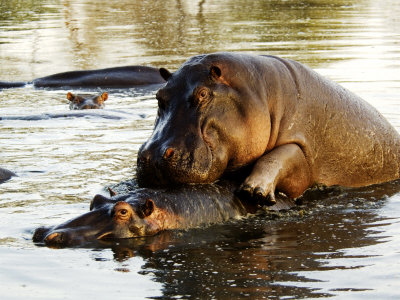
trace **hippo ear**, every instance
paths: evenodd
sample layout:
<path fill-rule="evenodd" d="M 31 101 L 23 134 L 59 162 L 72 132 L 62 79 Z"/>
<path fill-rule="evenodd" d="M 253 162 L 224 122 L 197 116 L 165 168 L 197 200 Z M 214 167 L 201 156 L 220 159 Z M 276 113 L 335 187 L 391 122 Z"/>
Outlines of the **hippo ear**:
<path fill-rule="evenodd" d="M 155 208 L 156 205 L 152 199 L 147 199 L 146 201 L 140 208 L 139 216 L 143 218 L 150 216 L 153 212 Z"/>
<path fill-rule="evenodd" d="M 171 72 L 164 68 L 160 68 L 159 71 L 162 78 L 166 81 L 168 81 L 168 79 L 172 76 Z"/>
<path fill-rule="evenodd" d="M 106 188 L 108 189 L 110 196 L 111 197 L 115 196 L 118 194 L 110 187 Z"/>
<path fill-rule="evenodd" d="M 222 73 L 221 69 L 220 68 L 216 66 L 212 66 L 210 69 L 210 74 L 212 78 L 217 79 L 221 77 Z"/>
<path fill-rule="evenodd" d="M 70 92 L 67 93 L 67 98 L 69 101 L 73 101 L 75 97 L 75 96 Z"/>

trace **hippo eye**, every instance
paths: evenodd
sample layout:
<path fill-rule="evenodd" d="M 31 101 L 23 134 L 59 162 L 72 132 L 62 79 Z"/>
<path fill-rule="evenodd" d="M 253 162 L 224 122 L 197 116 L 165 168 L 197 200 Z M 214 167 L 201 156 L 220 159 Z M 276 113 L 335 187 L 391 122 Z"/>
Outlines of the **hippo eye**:
<path fill-rule="evenodd" d="M 198 87 L 194 92 L 194 103 L 201 106 L 205 104 L 210 100 L 211 96 L 211 90 L 206 87 Z"/>
<path fill-rule="evenodd" d="M 126 209 L 122 209 L 118 212 L 122 215 L 126 215 L 128 212 Z"/>

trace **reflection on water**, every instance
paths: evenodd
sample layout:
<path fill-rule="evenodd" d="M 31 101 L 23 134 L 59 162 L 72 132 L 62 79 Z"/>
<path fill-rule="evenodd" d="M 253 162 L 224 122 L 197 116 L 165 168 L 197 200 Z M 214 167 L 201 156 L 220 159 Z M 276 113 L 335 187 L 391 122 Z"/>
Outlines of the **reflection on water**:
<path fill-rule="evenodd" d="M 400 191 L 400 186 L 398 182 L 374 188 L 361 189 L 357 191 L 335 190 L 319 192 L 313 191 L 304 196 L 304 205 L 289 213 L 266 213 L 238 222 L 236 221 L 209 229 L 200 229 L 187 232 L 173 233 L 169 232 L 150 238 L 127 241 L 113 246 L 115 259 L 123 263 L 133 257 L 143 257 L 146 262 L 139 273 L 145 275 L 154 274 L 156 281 L 164 284 L 163 293 L 166 297 L 195 295 L 201 298 L 213 298 L 220 299 L 250 296 L 255 298 L 312 297 L 330 296 L 348 290 L 357 291 L 362 295 L 372 289 L 370 283 L 352 277 L 378 261 L 376 250 L 383 241 L 379 233 L 387 230 L 395 213 L 389 215 L 379 214 L 382 207 L 386 205 L 386 200 L 375 200 L 391 197 Z M 373 276 L 374 286 L 385 285 L 386 277 L 398 275 L 397 269 L 376 268 Z M 397 240 L 389 242 L 388 251 L 395 255 L 396 249 Z M 383 265 L 394 263 L 389 260 L 383 259 Z M 130 271 L 128 263 L 122 271 Z M 347 271 L 344 279 L 342 272 Z"/>
<path fill-rule="evenodd" d="M 33 121 L 18 119 L 0 120 L 0 166 L 10 168 L 20 176 L 0 185 L 0 298 L 5 299 L 32 298 L 48 299 L 67 298 L 108 299 L 116 296 L 122 299 L 153 297 L 176 298 L 306 298 L 336 296 L 341 298 L 395 298 L 399 296 L 400 197 L 398 183 L 353 192 L 335 191 L 311 194 L 303 206 L 286 216 L 262 215 L 206 229 L 166 233 L 150 238 L 96 248 L 57 250 L 34 246 L 30 241 L 32 230 L 37 226 L 58 224 L 88 210 L 89 200 L 107 184 L 113 184 L 133 176 L 137 150 L 150 134 L 156 113 L 154 96 L 157 86 L 122 90 L 110 90 L 106 108 L 100 113 L 120 118 L 106 118 L 97 116 L 49 118 Z M 215 51 L 237 51 L 273 54 L 295 59 L 307 64 L 359 94 L 379 109 L 396 127 L 400 128 L 399 98 L 400 92 L 400 20 L 400 4 L 397 0 L 383 1 L 358 0 L 348 1 L 298 1 L 294 0 L 220 1 L 93 1 L 1 1 L 0 6 L 0 80 L 29 80 L 56 72 L 136 64 L 168 67 L 173 71 L 191 55 Z M 28 87 L 0 91 L 0 117 L 68 114 L 67 90 L 45 90 Z"/>

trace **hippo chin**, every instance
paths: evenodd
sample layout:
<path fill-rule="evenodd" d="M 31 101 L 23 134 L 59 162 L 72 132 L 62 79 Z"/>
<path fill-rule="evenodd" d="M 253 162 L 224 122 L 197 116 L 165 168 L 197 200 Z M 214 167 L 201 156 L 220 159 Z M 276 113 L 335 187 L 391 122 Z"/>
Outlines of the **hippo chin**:
<path fill-rule="evenodd" d="M 104 108 L 104 103 L 108 98 L 108 94 L 109 93 L 105 92 L 99 95 L 92 96 L 92 95 L 88 96 L 84 95 L 74 95 L 73 93 L 69 92 L 67 94 L 67 98 L 70 102 L 70 107 L 69 105 L 70 110 L 96 109 L 100 109 Z"/>
<path fill-rule="evenodd" d="M 354 94 L 297 62 L 272 56 L 258 56 L 230 53 L 215 53 L 192 57 L 173 74 L 162 68 L 159 73 L 168 82 L 155 94 L 158 101 L 158 114 L 152 135 L 140 148 L 137 164 L 137 176 L 141 186 L 169 185 L 179 183 L 210 183 L 230 173 L 243 174 L 245 170 L 250 170 L 239 189 L 242 195 L 274 203 L 276 189 L 293 198 L 299 197 L 307 189 L 315 184 L 357 187 L 386 182 L 399 178 L 400 148 L 400 135 L 376 109 Z"/>
<path fill-rule="evenodd" d="M 35 230 L 32 240 L 37 243 L 43 243 L 48 246 L 61 247 L 82 245 L 101 240 L 134 238 L 154 235 L 165 230 L 186 229 L 223 222 L 233 218 L 256 212 L 259 207 L 252 203 L 248 204 L 238 199 L 234 193 L 235 186 L 228 182 L 221 182 L 220 184 L 206 185 L 192 185 L 171 189 L 155 189 L 141 188 L 124 195 L 118 195 L 108 198 L 101 195 L 96 195 L 90 205 L 90 211 L 78 217 L 57 226 L 49 227 L 41 227 Z M 288 199 L 280 198 L 277 204 L 269 209 L 274 210 L 290 209 L 295 204 Z"/>

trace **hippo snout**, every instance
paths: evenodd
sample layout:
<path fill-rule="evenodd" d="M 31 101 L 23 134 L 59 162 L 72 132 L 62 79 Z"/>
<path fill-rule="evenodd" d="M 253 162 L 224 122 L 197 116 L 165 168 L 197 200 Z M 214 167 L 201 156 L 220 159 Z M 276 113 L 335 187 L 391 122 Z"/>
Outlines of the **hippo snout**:
<path fill-rule="evenodd" d="M 210 171 L 212 164 L 212 154 L 210 149 L 203 145 L 196 146 L 193 151 L 186 146 L 176 145 L 167 141 L 163 143 L 149 141 L 143 145 L 139 151 L 137 161 L 137 180 L 140 186 L 145 187 L 160 187 L 185 184 L 194 182 L 201 183 L 208 183 L 212 182 L 217 178 Z"/>
<path fill-rule="evenodd" d="M 42 244 L 53 247 L 63 247 L 79 245 L 96 241 L 101 236 L 112 231 L 113 227 L 113 220 L 109 209 L 116 203 L 106 203 L 102 201 L 103 206 L 95 209 L 76 218 L 70 220 L 57 226 L 45 227 L 40 227 L 35 230 L 32 238 L 33 242 Z M 95 202 L 98 204 L 101 202 Z M 99 198 L 97 199 L 104 200 Z"/>
<path fill-rule="evenodd" d="M 51 227 L 45 228 L 47 227 L 40 227 L 35 230 L 33 237 L 33 242 L 38 243 L 42 243 L 47 246 L 54 247 L 59 247 L 72 246 L 81 242 L 81 238 L 77 235 L 76 237 L 72 236 L 69 231 L 62 230 L 58 231 Z"/>
<path fill-rule="evenodd" d="M 173 147 L 167 146 L 168 147 L 163 147 L 151 149 L 149 148 L 145 149 L 142 147 L 139 151 L 137 161 L 137 177 L 138 181 L 141 186 L 160 186 L 167 185 L 169 182 L 168 170 L 172 168 L 174 164 L 178 159 L 179 151 Z"/>

